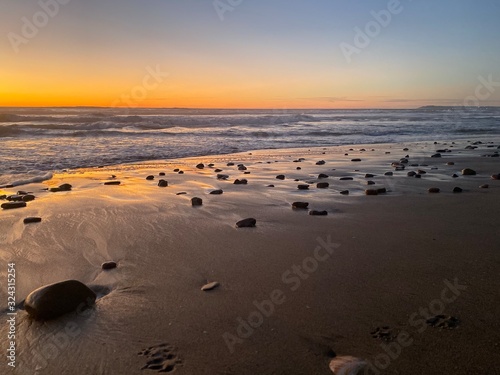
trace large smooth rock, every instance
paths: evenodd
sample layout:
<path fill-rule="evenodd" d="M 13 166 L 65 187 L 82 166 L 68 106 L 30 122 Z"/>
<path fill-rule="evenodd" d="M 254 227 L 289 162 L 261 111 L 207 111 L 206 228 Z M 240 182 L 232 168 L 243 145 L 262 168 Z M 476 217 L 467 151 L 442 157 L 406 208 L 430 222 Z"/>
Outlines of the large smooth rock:
<path fill-rule="evenodd" d="M 41 287 L 30 293 L 26 299 L 24 305 L 26 310 L 30 316 L 36 320 L 47 320 L 54 319 L 64 314 L 90 306 L 94 305 L 96 298 L 96 294 L 85 285 L 77 280 L 69 280 L 60 282 Z"/>
<path fill-rule="evenodd" d="M 469 168 L 466 168 L 461 171 L 462 175 L 470 176 L 472 175 L 476 175 L 476 172 L 473 170 Z"/>
<path fill-rule="evenodd" d="M 25 207 L 27 206 L 26 202 L 10 202 L 6 203 L 1 204 L 1 208 L 5 210 L 8 209 L 12 209 Z"/>
<path fill-rule="evenodd" d="M 256 219 L 252 218 L 246 218 L 248 219 L 244 219 L 237 222 L 236 225 L 237 228 L 251 227 L 255 227 L 256 225 Z"/>

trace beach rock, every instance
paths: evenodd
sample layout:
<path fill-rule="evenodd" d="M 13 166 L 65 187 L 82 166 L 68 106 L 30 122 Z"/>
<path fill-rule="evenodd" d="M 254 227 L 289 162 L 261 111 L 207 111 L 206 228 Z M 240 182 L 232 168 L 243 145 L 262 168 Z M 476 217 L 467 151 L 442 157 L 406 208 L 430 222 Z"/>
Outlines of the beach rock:
<path fill-rule="evenodd" d="M 105 184 L 103 185 L 119 185 L 122 183 L 119 181 L 108 181 L 103 183 Z"/>
<path fill-rule="evenodd" d="M 41 222 L 43 220 L 39 217 L 28 217 L 23 220 L 23 222 L 24 224 L 37 223 Z"/>
<path fill-rule="evenodd" d="M 216 288 L 220 285 L 218 282 L 212 282 L 207 284 L 203 286 L 202 286 L 201 290 L 204 291 L 208 291 L 212 290 Z"/>
<path fill-rule="evenodd" d="M 401 160 L 400 158 L 400 163 L 404 164 L 408 164 L 409 162 L 410 161 L 406 158 L 402 158 Z"/>
<path fill-rule="evenodd" d="M 179 168 L 175 168 L 173 171 L 173 172 L 177 172 L 176 173 L 180 171 L 180 169 Z"/>
<path fill-rule="evenodd" d="M 492 176 L 491 174 L 491 179 L 496 180 L 500 180 L 500 174 L 493 174 Z"/>
<path fill-rule="evenodd" d="M 403 148 L 403 151 L 409 151 L 409 149 L 407 148 Z"/>
<path fill-rule="evenodd" d="M 438 188 L 432 187 L 434 188 L 429 188 L 428 191 L 430 193 L 439 193 L 440 191 L 440 189 Z"/>
<path fill-rule="evenodd" d="M 375 185 L 375 182 L 370 180 L 365 183 L 368 185 Z"/>
<path fill-rule="evenodd" d="M 329 176 L 323 173 L 321 173 L 318 175 L 318 179 L 322 179 L 330 177 Z"/>
<path fill-rule="evenodd" d="M 81 282 L 74 280 L 68 280 L 62 282 L 51 284 L 37 289 L 29 294 L 25 301 L 24 306 L 30 317 L 36 320 L 47 320 L 54 319 L 62 315 L 76 310 L 80 310 L 82 307 L 94 305 L 96 298 L 96 294 Z"/>
<path fill-rule="evenodd" d="M 180 174 L 184 174 L 184 171 L 181 170 L 177 173 Z"/>
<path fill-rule="evenodd" d="M 63 184 L 59 186 L 60 191 L 68 191 L 72 190 L 72 185 L 71 185 L 67 183 Z"/>
<path fill-rule="evenodd" d="M 489 185 L 487 184 L 482 184 L 484 185 L 480 185 L 479 188 L 481 188 L 485 189 L 489 188 Z"/>
<path fill-rule="evenodd" d="M 383 194 L 387 193 L 387 189 L 385 188 L 378 188 L 377 191 L 378 194 Z"/>
<path fill-rule="evenodd" d="M 159 179 L 158 186 L 159 187 L 168 187 L 168 181 L 167 181 L 163 179 L 161 179 L 160 181 Z"/>
<path fill-rule="evenodd" d="M 5 200 L 7 196 L 8 195 L 0 195 L 0 200 Z"/>
<path fill-rule="evenodd" d="M 218 173 L 224 171 L 221 169 L 215 169 L 214 172 Z"/>
<path fill-rule="evenodd" d="M 434 154 L 430 157 L 433 158 L 440 158 L 443 156 L 439 153 L 435 153 L 437 154 Z"/>
<path fill-rule="evenodd" d="M 201 206 L 203 203 L 202 199 L 198 197 L 193 197 L 191 200 L 192 207 L 193 206 Z"/>
<path fill-rule="evenodd" d="M 417 173 L 413 171 L 409 171 L 407 174 L 408 177 L 414 177 Z"/>
<path fill-rule="evenodd" d="M 295 209 L 307 209 L 309 205 L 309 203 L 307 202 L 293 202 L 292 204 L 292 208 Z"/>
<path fill-rule="evenodd" d="M 428 173 L 424 170 L 418 169 L 417 172 L 418 174 L 422 175 Z"/>
<path fill-rule="evenodd" d="M 455 163 L 453 162 L 447 162 L 446 165 L 451 166 L 455 165 Z"/>
<path fill-rule="evenodd" d="M 185 195 L 188 193 L 186 192 L 180 192 L 176 193 L 176 195 Z"/>
<path fill-rule="evenodd" d="M 358 158 L 355 158 L 350 160 L 353 162 L 361 162 L 362 160 Z"/>
<path fill-rule="evenodd" d="M 321 183 L 317 183 L 316 187 L 319 189 L 325 189 L 329 187 L 329 183 L 327 182 L 319 182 Z"/>
<path fill-rule="evenodd" d="M 5 210 L 9 209 L 13 209 L 25 207 L 27 206 L 26 202 L 9 202 L 7 203 L 3 203 L 0 207 Z"/>
<path fill-rule="evenodd" d="M 283 180 L 285 179 L 285 176 L 283 175 L 278 175 L 277 174 L 276 179 Z"/>
<path fill-rule="evenodd" d="M 423 176 L 419 174 L 415 174 L 414 177 L 416 178 L 420 178 Z"/>
<path fill-rule="evenodd" d="M 300 184 L 296 187 L 300 190 L 307 190 L 309 189 L 309 185 L 305 184 Z"/>
<path fill-rule="evenodd" d="M 301 170 L 303 168 L 299 167 L 296 167 L 296 170 Z"/>
<path fill-rule="evenodd" d="M 453 190 L 453 193 L 459 193 L 463 192 L 463 189 L 459 187 L 455 187 Z"/>
<path fill-rule="evenodd" d="M 375 175 L 368 173 L 366 175 L 365 173 L 365 178 L 371 178 L 375 177 Z"/>
<path fill-rule="evenodd" d="M 455 178 L 457 178 L 460 177 L 456 174 L 454 174 L 450 177 Z"/>
<path fill-rule="evenodd" d="M 19 195 L 8 195 L 6 199 L 11 202 L 19 202 L 23 201 L 23 196 Z"/>
<path fill-rule="evenodd" d="M 326 211 L 311 210 L 310 212 L 309 210 L 309 215 L 316 216 L 327 216 L 328 214 L 328 212 Z"/>
<path fill-rule="evenodd" d="M 349 190 L 344 190 L 339 192 L 341 193 L 339 194 L 344 195 L 349 195 Z"/>
<path fill-rule="evenodd" d="M 255 227 L 256 225 L 256 219 L 252 218 L 248 218 L 241 220 L 236 223 L 236 227 L 238 228 L 251 227 Z"/>
<path fill-rule="evenodd" d="M 240 185 L 244 185 L 248 184 L 248 181 L 245 179 L 236 179 L 233 184 Z"/>
<path fill-rule="evenodd" d="M 196 168 L 199 169 L 204 169 L 204 167 L 205 167 L 203 163 L 200 163 L 196 165 Z"/>
<path fill-rule="evenodd" d="M 146 177 L 146 180 L 153 180 L 156 178 L 154 177 L 156 176 L 150 175 Z"/>
<path fill-rule="evenodd" d="M 349 181 L 353 180 L 353 177 L 342 177 L 338 180 L 343 181 Z"/>
<path fill-rule="evenodd" d="M 208 166 L 209 168 L 213 168 L 214 166 L 214 164 L 213 163 L 209 163 Z"/>
<path fill-rule="evenodd" d="M 241 171 L 246 171 L 247 169 L 247 167 L 243 165 L 239 165 L 241 166 L 238 166 L 238 170 Z"/>
<path fill-rule="evenodd" d="M 230 162 L 225 165 L 229 166 L 234 166 L 235 164 L 231 162 Z"/>
<path fill-rule="evenodd" d="M 365 195 L 378 195 L 378 193 L 377 189 L 369 189 L 365 190 Z"/>
<path fill-rule="evenodd" d="M 268 185 L 265 187 L 273 188 L 276 186 L 272 184 L 269 185 Z"/>
<path fill-rule="evenodd" d="M 466 168 L 461 171 L 462 175 L 467 176 L 469 176 L 476 175 L 476 171 L 473 170 L 469 168 Z"/>
<path fill-rule="evenodd" d="M 108 270 L 113 269 L 117 267 L 117 263 L 113 261 L 110 261 L 102 263 L 101 268 L 104 270 Z"/>
<path fill-rule="evenodd" d="M 390 172 L 385 172 L 384 175 L 387 176 L 393 176 L 393 172 L 388 171 Z"/>
<path fill-rule="evenodd" d="M 161 172 L 160 171 L 159 176 L 164 176 L 167 174 L 165 172 Z"/>
<path fill-rule="evenodd" d="M 223 174 L 217 174 L 217 179 L 222 180 L 227 180 L 229 177 L 229 175 Z"/>
<path fill-rule="evenodd" d="M 17 191 L 17 195 L 25 195 L 30 194 L 28 192 L 24 191 Z"/>
<path fill-rule="evenodd" d="M 326 162 L 323 160 L 319 160 L 321 161 L 317 161 L 316 164 L 317 165 L 324 165 Z"/>
<path fill-rule="evenodd" d="M 214 190 L 209 193 L 209 194 L 214 195 L 219 195 L 223 194 L 223 190 L 221 189 L 217 189 L 219 190 Z"/>

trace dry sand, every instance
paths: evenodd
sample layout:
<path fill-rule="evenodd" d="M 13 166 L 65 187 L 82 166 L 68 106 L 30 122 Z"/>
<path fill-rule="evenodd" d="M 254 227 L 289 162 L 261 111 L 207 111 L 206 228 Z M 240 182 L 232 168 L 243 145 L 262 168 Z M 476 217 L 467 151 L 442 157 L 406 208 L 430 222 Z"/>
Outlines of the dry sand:
<path fill-rule="evenodd" d="M 37 195 L 27 208 L 0 211 L 0 309 L 6 313 L 6 275 L 8 262 L 16 262 L 17 302 L 21 302 L 34 288 L 73 278 L 91 286 L 100 295 L 95 308 L 43 323 L 31 320 L 23 309 L 18 311 L 16 326 L 16 369 L 7 366 L 7 358 L 1 358 L 1 374 L 153 374 L 161 370 L 181 374 L 332 374 L 328 364 L 334 356 L 352 356 L 368 362 L 367 374 L 500 374 L 500 312 L 500 247 L 498 216 L 500 209 L 500 182 L 489 177 L 500 172 L 500 158 L 492 156 L 500 142 L 495 138 L 473 150 L 464 149 L 471 142 L 395 144 L 265 151 L 164 161 L 73 171 L 57 175 L 49 181 L 0 191 L 0 195 L 25 190 Z M 8 352 L 8 318 L 5 314 L 0 327 L 1 353 Z M 308 216 L 308 210 L 291 209 L 294 201 L 309 202 L 310 209 L 329 212 L 327 216 Z M 41 189 L 70 182 L 73 191 L 52 193 Z M 235 228 L 236 221 L 251 217 L 257 220 L 256 228 Z M 386 187 L 387 194 L 366 197 L 365 189 Z M 316 189 L 319 173 L 327 174 L 328 189 Z M 409 155 L 405 170 L 395 171 L 391 164 Z M 100 265 L 106 261 L 117 261 L 117 269 L 103 271 Z M 40 216 L 43 222 L 24 225 L 24 217 Z M 103 186 L 112 174 L 122 183 L 117 186 Z M 407 171 L 426 170 L 422 178 L 407 177 Z M 205 284 L 216 281 L 221 284 L 211 291 L 200 291 Z M 216 179 L 215 167 L 231 177 L 226 181 Z M 461 176 L 460 171 L 468 167 L 478 172 L 475 176 Z M 204 199 L 201 207 L 191 207 L 192 197 Z M 436 150 L 449 148 L 439 159 L 430 157 Z M 236 178 L 249 180 L 247 185 L 233 185 Z M 309 190 L 297 190 L 297 184 L 310 183 Z M 156 186 L 161 178 L 168 180 L 169 187 Z M 223 195 L 209 195 L 209 191 L 223 188 Z M 440 194 L 427 193 L 430 187 L 440 188 Z M 236 168 L 242 162 L 250 175 Z M 453 187 L 462 187 L 463 193 L 452 193 Z M 445 315 L 442 319 L 426 321 L 436 315 Z M 431 326 L 441 322 L 450 329 Z M 285 181 L 274 178 L 284 173 Z M 339 181 L 349 175 L 353 181 Z M 349 196 L 338 193 L 347 188 Z M 194 167 L 202 161 L 204 169 Z M 393 170 L 394 176 L 383 176 Z"/>

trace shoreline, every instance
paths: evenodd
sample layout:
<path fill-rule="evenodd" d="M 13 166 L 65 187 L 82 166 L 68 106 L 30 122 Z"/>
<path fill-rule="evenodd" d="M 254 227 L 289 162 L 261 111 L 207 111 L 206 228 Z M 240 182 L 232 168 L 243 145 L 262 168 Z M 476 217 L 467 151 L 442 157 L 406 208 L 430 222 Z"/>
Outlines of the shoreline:
<path fill-rule="evenodd" d="M 22 187 L 37 197 L 24 208 L 0 211 L 1 279 L 6 276 L 7 262 L 16 262 L 18 303 L 39 286 L 67 279 L 78 279 L 98 292 L 97 304 L 87 315 L 70 314 L 43 324 L 31 321 L 24 310 L 17 311 L 17 373 L 57 374 L 110 373 L 149 374 L 156 363 L 181 374 L 332 374 L 328 366 L 333 357 L 353 356 L 373 367 L 369 373 L 405 374 L 480 373 L 493 370 L 500 329 L 497 319 L 500 305 L 492 301 L 500 285 L 500 259 L 496 220 L 500 204 L 500 182 L 489 177 L 500 172 L 500 158 L 492 157 L 500 143 L 497 137 L 468 151 L 469 142 L 424 142 L 249 151 L 240 153 L 134 163 L 102 168 L 86 168 L 55 175 L 51 180 Z M 256 228 L 235 228 L 236 222 L 249 217 L 257 220 Z M 41 191 L 66 183 L 73 185 L 71 191 Z M 101 263 L 114 260 L 119 266 L 111 271 L 101 270 Z M 42 222 L 27 225 L 22 222 L 26 216 L 41 216 Z M 309 209 L 292 209 L 292 202 L 309 202 Z M 387 189 L 376 196 L 366 196 L 366 189 Z M 404 160 L 405 170 L 395 170 L 390 163 Z M 213 281 L 219 286 L 207 292 L 200 289 Z M 191 206 L 193 197 L 203 198 L 202 206 Z M 0 324 L 0 337 L 6 337 L 8 326 Z M 474 175 L 461 175 L 466 167 L 478 172 Z M 420 178 L 408 177 L 408 172 L 420 170 Z M 168 187 L 158 187 L 159 179 L 168 180 Z M 248 184 L 233 184 L 235 179 L 248 179 Z M 0 190 L 0 194 L 14 194 L 16 189 Z M 230 175 L 226 180 L 217 178 L 217 173 Z M 436 195 L 427 191 L 434 187 L 441 189 Z M 120 185 L 104 186 L 110 181 L 120 181 Z M 431 158 L 440 149 L 451 150 Z M 462 193 L 453 193 L 454 187 L 461 187 Z M 310 215 L 314 210 L 328 215 Z M 296 188 L 308 183 L 309 189 Z M 317 183 L 329 183 L 320 189 Z M 223 194 L 209 194 L 220 189 Z"/>

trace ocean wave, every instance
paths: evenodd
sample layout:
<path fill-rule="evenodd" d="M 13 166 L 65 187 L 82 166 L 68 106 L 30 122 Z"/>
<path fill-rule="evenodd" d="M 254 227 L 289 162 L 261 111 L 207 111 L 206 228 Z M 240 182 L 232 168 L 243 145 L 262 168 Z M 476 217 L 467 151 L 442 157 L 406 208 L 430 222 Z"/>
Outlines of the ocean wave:
<path fill-rule="evenodd" d="M 13 181 L 8 184 L 4 186 L 0 186 L 0 188 L 4 188 L 8 186 L 10 186 L 15 187 L 32 183 L 37 183 L 45 181 L 52 179 L 54 173 L 50 172 L 45 173 L 45 174 L 28 178 Z"/>

